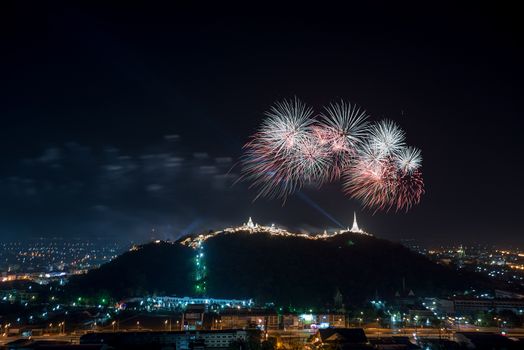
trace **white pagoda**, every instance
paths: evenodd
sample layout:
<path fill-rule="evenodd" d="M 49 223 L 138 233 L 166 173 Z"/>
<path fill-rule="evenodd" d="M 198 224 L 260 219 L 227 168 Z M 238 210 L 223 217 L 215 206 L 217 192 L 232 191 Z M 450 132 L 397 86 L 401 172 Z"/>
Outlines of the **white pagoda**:
<path fill-rule="evenodd" d="M 356 212 L 354 212 L 354 218 L 352 227 L 349 231 L 349 232 L 356 233 L 364 233 L 364 231 L 363 230 L 359 228 L 357 221 L 356 214 Z"/>
<path fill-rule="evenodd" d="M 353 223 L 351 229 L 349 227 L 345 230 L 340 231 L 340 233 L 350 232 L 353 233 L 361 234 L 365 235 L 372 236 L 372 235 L 366 232 L 358 226 L 356 215 L 356 212 L 354 212 L 354 218 Z"/>

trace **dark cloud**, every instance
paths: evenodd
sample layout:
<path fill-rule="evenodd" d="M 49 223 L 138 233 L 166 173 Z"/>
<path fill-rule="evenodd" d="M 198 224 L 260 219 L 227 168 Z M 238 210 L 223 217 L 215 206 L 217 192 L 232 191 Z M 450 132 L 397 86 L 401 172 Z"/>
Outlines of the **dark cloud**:
<path fill-rule="evenodd" d="M 100 151 L 75 143 L 69 143 L 63 146 L 48 148 L 39 156 L 20 161 L 15 172 L 21 175 L 6 177 L 0 181 L 0 192 L 3 196 L 3 222 L 12 224 L 15 231 L 21 231 L 30 235 L 35 234 L 40 227 L 46 227 L 57 234 L 98 234 L 110 230 L 112 234 L 119 235 L 130 230 L 140 237 L 147 237 L 150 229 L 158 226 L 170 228 L 168 234 L 174 237 L 181 234 L 181 230 L 194 222 L 194 208 L 200 208 L 203 212 L 222 211 L 215 202 L 200 203 L 199 199 L 210 196 L 217 198 L 235 192 L 237 188 L 232 187 L 235 176 L 227 173 L 221 166 L 231 162 L 232 157 L 211 157 L 205 152 L 194 153 L 190 161 L 186 161 L 184 154 L 190 153 L 181 148 L 167 150 L 164 144 L 155 145 L 156 153 L 140 153 L 123 155 L 117 147 L 103 147 Z M 16 203 L 16 207 L 23 207 L 26 220 L 23 224 L 10 219 L 11 208 L 7 203 Z M 73 227 L 65 226 L 61 220 L 65 210 L 78 221 Z M 213 217 L 199 220 L 204 226 L 193 225 L 197 229 L 213 226 Z M 38 214 L 45 212 L 45 216 Z"/>
<path fill-rule="evenodd" d="M 49 148 L 43 151 L 43 153 L 37 160 L 44 163 L 48 163 L 57 162 L 61 157 L 61 150 L 57 148 Z"/>
<path fill-rule="evenodd" d="M 176 134 L 171 134 L 169 135 L 164 135 L 164 137 L 167 141 L 174 142 L 179 140 L 180 139 L 180 135 Z"/>

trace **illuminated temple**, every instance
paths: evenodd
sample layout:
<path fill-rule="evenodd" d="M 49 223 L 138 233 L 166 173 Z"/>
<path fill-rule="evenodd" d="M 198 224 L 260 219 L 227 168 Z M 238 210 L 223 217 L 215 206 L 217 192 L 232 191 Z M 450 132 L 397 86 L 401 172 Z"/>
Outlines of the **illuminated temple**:
<path fill-rule="evenodd" d="M 329 233 L 325 231 L 321 234 L 297 233 L 290 232 L 284 229 L 276 227 L 273 223 L 271 226 L 265 226 L 254 223 L 251 217 L 248 218 L 248 221 L 239 226 L 235 227 L 226 228 L 220 231 L 213 232 L 196 236 L 191 236 L 181 241 L 182 244 L 196 248 L 204 241 L 217 235 L 224 234 L 244 233 L 253 234 L 258 234 L 262 233 L 274 236 L 293 237 L 297 237 L 314 240 L 325 239 L 341 234 L 350 233 L 372 236 L 372 235 L 366 232 L 359 227 L 357 222 L 356 213 L 354 213 L 353 223 L 351 229 L 348 226 L 348 229 L 336 231 Z"/>

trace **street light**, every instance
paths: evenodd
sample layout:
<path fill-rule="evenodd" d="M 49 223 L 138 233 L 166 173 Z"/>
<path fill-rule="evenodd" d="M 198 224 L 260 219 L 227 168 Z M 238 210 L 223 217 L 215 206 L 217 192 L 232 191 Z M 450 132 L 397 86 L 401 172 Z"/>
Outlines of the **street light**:
<path fill-rule="evenodd" d="M 5 329 L 4 334 L 8 336 L 9 334 L 9 328 L 11 325 L 11 323 L 7 323 L 7 325 L 6 323 L 4 327 Z"/>

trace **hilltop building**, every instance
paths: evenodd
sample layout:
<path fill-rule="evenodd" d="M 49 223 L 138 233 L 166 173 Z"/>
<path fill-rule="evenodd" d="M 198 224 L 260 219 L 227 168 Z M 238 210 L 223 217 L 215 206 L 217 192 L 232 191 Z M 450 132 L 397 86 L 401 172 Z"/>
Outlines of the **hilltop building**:
<path fill-rule="evenodd" d="M 354 219 L 352 227 L 350 231 L 350 232 L 355 233 L 361 233 L 365 232 L 363 230 L 359 228 L 357 221 L 356 214 L 356 212 L 354 212 Z"/>
<path fill-rule="evenodd" d="M 220 231 L 211 232 L 207 234 L 203 234 L 196 236 L 191 236 L 181 241 L 181 244 L 187 245 L 196 249 L 200 247 L 202 243 L 208 239 L 220 234 L 227 234 L 244 233 L 255 234 L 260 233 L 269 234 L 274 236 L 293 237 L 300 237 L 306 239 L 316 240 L 321 239 L 327 239 L 339 234 L 350 233 L 373 236 L 359 227 L 357 222 L 356 213 L 354 212 L 353 224 L 351 228 L 330 233 L 325 231 L 321 234 L 297 233 L 291 232 L 271 224 L 271 226 L 267 226 L 256 224 L 250 216 L 248 221 L 239 226 L 226 228 Z"/>
<path fill-rule="evenodd" d="M 361 228 L 358 225 L 356 214 L 356 212 L 354 212 L 353 224 L 352 225 L 351 230 L 348 226 L 346 229 L 347 230 L 341 230 L 340 233 L 347 233 L 347 232 L 371 236 L 373 235 L 366 232 Z"/>

